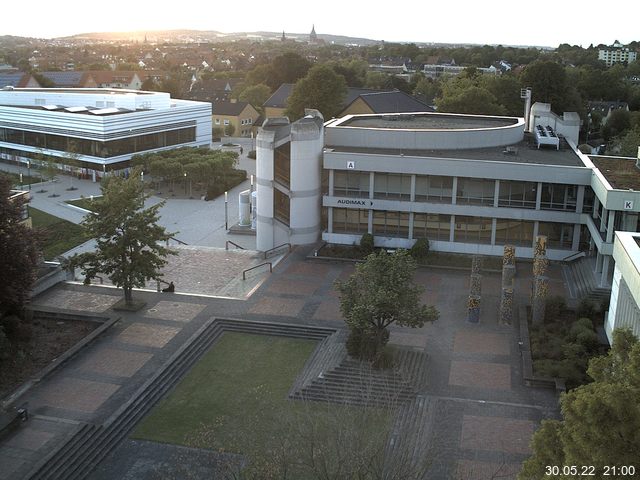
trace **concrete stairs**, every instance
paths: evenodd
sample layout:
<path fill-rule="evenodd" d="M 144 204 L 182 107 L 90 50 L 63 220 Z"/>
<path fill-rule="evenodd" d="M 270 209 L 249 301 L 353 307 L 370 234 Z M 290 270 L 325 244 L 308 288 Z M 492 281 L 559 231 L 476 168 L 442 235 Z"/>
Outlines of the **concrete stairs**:
<path fill-rule="evenodd" d="M 395 367 L 387 369 L 374 369 L 369 363 L 353 359 L 345 354 L 339 364 L 332 369 L 324 370 L 313 368 L 314 375 L 310 374 L 301 389 L 291 392 L 289 398 L 310 401 L 314 401 L 371 406 L 393 407 L 414 400 L 418 391 L 426 382 L 426 359 L 424 353 L 412 351 L 395 352 L 394 359 Z"/>
<path fill-rule="evenodd" d="M 208 321 L 165 362 L 163 366 L 137 390 L 129 402 L 122 406 L 102 425 L 84 425 L 63 445 L 35 466 L 25 479 L 34 480 L 77 480 L 86 478 L 109 453 L 114 450 L 121 441 L 125 439 L 135 426 L 153 407 L 161 398 L 169 392 L 201 357 L 220 337 L 226 331 L 232 331 L 265 335 L 272 335 L 319 340 L 331 335 L 336 330 L 311 327 L 220 319 Z"/>
<path fill-rule="evenodd" d="M 610 297 L 611 287 L 601 287 L 593 271 L 593 259 L 585 257 L 563 265 L 564 272 L 570 287 L 572 294 L 576 300 L 588 299 L 597 307 L 605 300 Z"/>

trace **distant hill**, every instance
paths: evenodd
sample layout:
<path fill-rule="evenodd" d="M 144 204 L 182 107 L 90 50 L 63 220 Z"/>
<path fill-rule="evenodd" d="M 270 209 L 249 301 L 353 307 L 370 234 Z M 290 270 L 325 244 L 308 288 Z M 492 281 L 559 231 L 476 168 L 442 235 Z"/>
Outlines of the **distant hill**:
<path fill-rule="evenodd" d="M 84 33 L 62 38 L 66 40 L 91 41 L 135 41 L 142 42 L 146 39 L 150 42 L 199 42 L 206 41 L 213 42 L 245 39 L 262 40 L 273 40 L 280 39 L 282 32 L 268 32 L 264 31 L 252 32 L 241 32 L 225 33 L 217 31 L 185 30 L 165 30 L 167 31 L 127 32 L 98 32 Z M 318 34 L 318 38 L 325 41 L 326 43 L 368 45 L 379 43 L 379 41 L 370 39 L 337 35 Z M 307 41 L 309 37 L 309 33 L 301 33 L 285 32 L 285 37 L 292 40 Z"/>

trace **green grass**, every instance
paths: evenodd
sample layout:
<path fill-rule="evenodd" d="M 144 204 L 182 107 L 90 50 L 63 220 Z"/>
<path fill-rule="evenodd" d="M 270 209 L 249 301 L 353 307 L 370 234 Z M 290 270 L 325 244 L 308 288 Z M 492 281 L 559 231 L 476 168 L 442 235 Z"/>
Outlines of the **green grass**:
<path fill-rule="evenodd" d="M 43 237 L 42 248 L 45 259 L 50 260 L 63 253 L 89 240 L 82 227 L 37 209 L 30 207 L 29 210 L 33 227 L 42 232 Z"/>
<path fill-rule="evenodd" d="M 297 449 L 305 449 L 302 431 L 313 429 L 315 438 L 323 437 L 331 444 L 332 432 L 347 425 L 365 425 L 358 438 L 368 438 L 376 433 L 385 432 L 390 423 L 390 414 L 386 411 L 287 400 L 287 394 L 293 382 L 316 345 L 316 341 L 226 332 L 219 342 L 192 369 L 171 394 L 159 403 L 154 409 L 137 427 L 133 434 L 133 438 L 245 454 L 257 462 L 271 457 L 271 450 L 287 444 L 286 451 L 291 455 Z"/>
<path fill-rule="evenodd" d="M 35 176 L 33 175 L 29 176 L 25 173 L 23 173 L 22 184 L 23 185 L 28 188 L 27 185 L 31 183 L 32 184 L 41 182 L 40 176 Z M 2 171 L 0 174 L 4 175 L 9 177 L 13 186 L 16 187 L 20 185 L 20 178 L 19 173 L 7 172 Z"/>
<path fill-rule="evenodd" d="M 99 197 L 95 196 L 93 201 L 91 198 L 82 197 L 84 198 L 82 198 L 73 200 L 69 200 L 64 203 L 66 203 L 82 208 L 89 211 L 92 211 L 92 205 L 94 200 Z"/>

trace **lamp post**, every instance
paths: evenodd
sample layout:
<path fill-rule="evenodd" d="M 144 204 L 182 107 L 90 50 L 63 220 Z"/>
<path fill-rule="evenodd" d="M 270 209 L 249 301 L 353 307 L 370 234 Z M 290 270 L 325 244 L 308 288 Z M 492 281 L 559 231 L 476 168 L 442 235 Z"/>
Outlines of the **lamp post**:
<path fill-rule="evenodd" d="M 20 182 L 20 190 L 24 189 L 23 188 L 23 174 L 21 173 L 19 174 Z"/>
<path fill-rule="evenodd" d="M 103 180 L 106 176 L 106 164 L 103 163 L 102 168 L 103 166 Z"/>
<path fill-rule="evenodd" d="M 225 230 L 228 230 L 228 193 L 226 190 L 224 196 L 225 200 L 224 204 L 225 208 Z"/>
<path fill-rule="evenodd" d="M 29 190 L 31 190 L 31 183 L 30 166 L 30 162 L 28 159 L 27 164 L 28 173 L 29 181 Z"/>
<path fill-rule="evenodd" d="M 184 172 L 184 187 L 185 197 L 187 194 L 187 174 L 188 173 Z"/>

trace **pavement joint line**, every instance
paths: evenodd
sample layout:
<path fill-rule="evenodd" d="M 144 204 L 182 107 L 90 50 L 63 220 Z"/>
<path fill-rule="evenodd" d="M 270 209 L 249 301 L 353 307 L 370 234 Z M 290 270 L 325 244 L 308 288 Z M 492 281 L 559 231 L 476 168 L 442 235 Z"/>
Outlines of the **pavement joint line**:
<path fill-rule="evenodd" d="M 78 425 L 84 422 L 82 422 L 77 420 L 65 418 L 49 416 L 40 414 L 30 414 L 30 418 L 32 419 L 45 421 L 55 423 L 60 423 L 74 425 Z"/>
<path fill-rule="evenodd" d="M 453 401 L 458 402 L 470 402 L 480 404 L 492 405 L 505 406 L 519 408 L 523 408 L 534 409 L 542 411 L 546 411 L 546 408 L 542 406 L 529 404 L 510 402 L 506 402 L 487 400 L 469 398 L 444 396 L 424 394 L 426 397 L 430 397 L 437 400 Z"/>
<path fill-rule="evenodd" d="M 179 292 L 171 292 L 171 295 L 188 296 L 207 298 L 230 300 L 247 300 L 247 298 L 213 295 L 201 294 L 197 293 Z M 97 287 L 118 290 L 122 289 L 113 285 L 97 284 L 91 284 L 91 287 Z M 138 292 L 157 293 L 163 293 L 156 290 L 149 289 L 135 288 L 133 290 Z M 84 282 L 72 281 L 67 281 L 63 283 L 74 285 L 84 285 Z"/>

